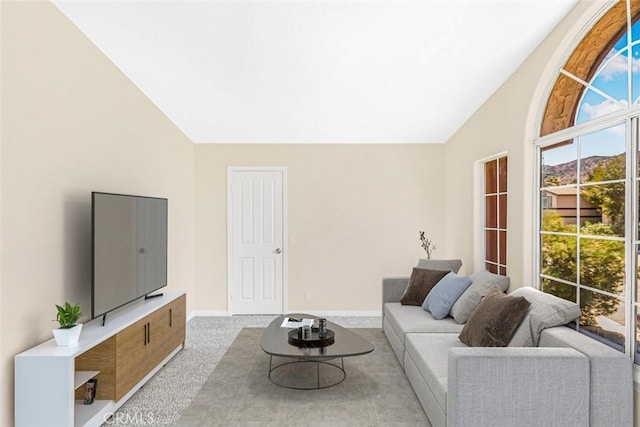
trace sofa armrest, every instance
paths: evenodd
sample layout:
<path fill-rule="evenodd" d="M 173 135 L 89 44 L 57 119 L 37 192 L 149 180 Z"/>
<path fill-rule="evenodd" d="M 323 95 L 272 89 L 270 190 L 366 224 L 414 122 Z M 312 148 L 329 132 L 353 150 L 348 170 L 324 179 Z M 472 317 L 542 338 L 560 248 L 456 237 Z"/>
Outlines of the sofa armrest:
<path fill-rule="evenodd" d="M 549 347 L 572 348 L 584 354 L 590 360 L 590 385 L 591 389 L 590 398 L 590 424 L 596 426 L 604 425 L 627 426 L 633 426 L 633 376 L 631 359 L 623 353 L 613 349 L 595 339 L 578 332 L 575 329 L 563 326 L 547 328 L 542 331 L 538 347 Z"/>
<path fill-rule="evenodd" d="M 447 426 L 542 426 L 589 426 L 589 359 L 575 349 L 561 348 L 477 348 L 464 347 L 450 349 L 448 359 Z"/>
<path fill-rule="evenodd" d="M 409 277 L 395 277 L 391 278 L 382 278 L 382 326 L 384 329 L 384 320 L 385 312 L 384 307 L 385 303 L 396 302 L 400 302 L 401 297 L 403 296 L 404 292 L 408 285 L 409 281 Z"/>

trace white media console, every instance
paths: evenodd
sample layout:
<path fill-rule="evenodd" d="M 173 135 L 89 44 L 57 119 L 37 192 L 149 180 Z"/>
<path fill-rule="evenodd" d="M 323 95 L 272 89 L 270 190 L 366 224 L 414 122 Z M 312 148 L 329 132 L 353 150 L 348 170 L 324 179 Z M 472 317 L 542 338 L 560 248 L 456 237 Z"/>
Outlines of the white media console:
<path fill-rule="evenodd" d="M 43 427 L 99 426 L 128 399 L 168 361 L 184 347 L 186 320 L 186 296 L 184 292 L 165 291 L 163 296 L 146 300 L 140 299 L 107 314 L 105 327 L 100 318 L 84 324 L 78 345 L 68 347 L 58 347 L 52 339 L 17 355 L 15 359 L 15 426 L 20 427 L 26 426 Z M 95 402 L 88 405 L 83 404 L 84 386 L 92 378 L 97 378 L 97 393 Z"/>

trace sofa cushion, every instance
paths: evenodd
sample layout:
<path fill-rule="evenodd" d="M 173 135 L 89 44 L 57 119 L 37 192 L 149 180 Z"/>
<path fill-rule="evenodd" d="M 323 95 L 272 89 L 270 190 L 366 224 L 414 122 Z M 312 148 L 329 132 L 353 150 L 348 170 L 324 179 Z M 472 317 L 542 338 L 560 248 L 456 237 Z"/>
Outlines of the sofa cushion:
<path fill-rule="evenodd" d="M 459 336 L 461 341 L 469 346 L 476 347 L 503 347 L 507 345 L 527 313 L 530 304 L 524 297 L 512 296 L 507 296 L 499 290 L 494 290 L 482 300 L 476 310 L 472 313 Z"/>
<path fill-rule="evenodd" d="M 457 334 L 444 333 L 432 334 L 411 333 L 406 335 L 406 357 L 410 357 L 426 383 L 433 393 L 438 403 L 446 414 L 447 408 L 447 403 L 448 357 L 449 350 L 454 347 L 467 347 L 458 339 Z"/>
<path fill-rule="evenodd" d="M 421 306 L 423 303 L 427 295 L 431 290 L 447 273 L 446 271 L 415 268 L 414 267 L 407 287 L 399 302 L 403 305 L 412 305 Z"/>
<path fill-rule="evenodd" d="M 458 323 L 462 324 L 466 323 L 473 310 L 480 304 L 481 299 L 494 289 L 499 289 L 503 292 L 507 291 L 510 285 L 510 277 L 497 275 L 484 270 L 472 274 L 474 275 L 470 276 L 472 283 L 454 304 L 451 310 L 451 315 Z"/>
<path fill-rule="evenodd" d="M 437 283 L 427 296 L 421 307 L 425 310 L 431 312 L 435 319 L 442 319 L 447 317 L 453 305 L 462 294 L 471 284 L 471 280 L 465 276 L 459 276 L 452 272 L 450 272 Z"/>
<path fill-rule="evenodd" d="M 509 343 L 509 346 L 523 347 L 524 346 L 537 346 L 542 331 L 547 328 L 564 325 L 579 318 L 581 314 L 580 306 L 573 302 L 565 300 L 554 295 L 542 292 L 531 287 L 522 287 L 510 293 L 511 296 L 522 296 L 532 304 L 527 315 L 516 331 L 513 337 Z"/>
<path fill-rule="evenodd" d="M 450 333 L 454 333 L 457 335 L 461 331 L 463 326 L 458 324 L 450 317 L 440 320 L 435 320 L 431 314 L 424 311 L 421 307 L 415 306 L 403 306 L 399 303 L 387 303 L 384 305 L 385 319 L 393 329 L 404 346 L 404 337 L 406 333 L 415 332 Z"/>
<path fill-rule="evenodd" d="M 462 265 L 462 261 L 459 259 L 419 259 L 417 267 L 418 268 L 436 270 L 451 271 L 457 274 Z"/>

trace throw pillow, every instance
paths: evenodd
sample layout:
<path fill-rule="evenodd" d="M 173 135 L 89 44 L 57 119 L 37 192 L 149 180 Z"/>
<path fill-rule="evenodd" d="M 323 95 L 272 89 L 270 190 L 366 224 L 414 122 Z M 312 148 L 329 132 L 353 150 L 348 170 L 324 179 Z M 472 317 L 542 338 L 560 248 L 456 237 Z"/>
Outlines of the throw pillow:
<path fill-rule="evenodd" d="M 440 279 L 445 276 L 448 272 L 446 271 L 413 268 L 409 283 L 400 301 L 402 305 L 410 305 L 421 306 L 427 295 Z"/>
<path fill-rule="evenodd" d="M 468 346 L 477 347 L 506 347 L 528 311 L 530 304 L 524 297 L 508 296 L 498 290 L 494 290 L 485 297 L 471 315 L 459 335 L 459 339 Z"/>
<path fill-rule="evenodd" d="M 457 274 L 462 265 L 462 261 L 459 259 L 419 259 L 418 265 L 415 267 L 425 269 L 436 270 L 451 271 Z"/>
<path fill-rule="evenodd" d="M 573 302 L 562 299 L 554 295 L 542 292 L 531 287 L 522 287 L 508 294 L 512 296 L 520 296 L 526 298 L 531 304 L 529 312 L 509 343 L 509 347 L 516 347 L 537 346 L 542 330 L 552 327 L 564 325 L 579 318 L 581 314 L 580 306 Z"/>
<path fill-rule="evenodd" d="M 427 296 L 422 306 L 423 309 L 430 312 L 435 319 L 439 320 L 445 318 L 449 313 L 452 307 L 456 301 L 471 284 L 471 280 L 465 276 L 458 276 L 453 272 L 449 272 L 438 282 Z"/>
<path fill-rule="evenodd" d="M 494 289 L 500 289 L 503 293 L 507 291 L 510 285 L 510 279 L 506 276 L 500 276 L 483 270 L 473 274 L 470 278 L 473 282 L 454 304 L 451 310 L 451 315 L 457 323 L 462 324 L 466 322 L 473 311 L 480 303 L 481 299 Z"/>

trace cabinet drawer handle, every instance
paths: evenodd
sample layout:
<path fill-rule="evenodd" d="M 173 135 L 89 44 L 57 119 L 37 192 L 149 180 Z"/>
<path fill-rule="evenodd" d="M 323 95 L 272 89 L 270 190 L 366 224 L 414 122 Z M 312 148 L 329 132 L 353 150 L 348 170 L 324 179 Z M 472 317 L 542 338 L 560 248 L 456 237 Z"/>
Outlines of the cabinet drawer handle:
<path fill-rule="evenodd" d="M 149 324 L 145 324 L 144 327 L 144 344 L 146 347 L 147 343 L 147 325 Z"/>
<path fill-rule="evenodd" d="M 169 318 L 170 316 L 169 321 L 169 326 L 172 327 L 172 309 L 170 307 L 169 313 L 170 315 Z"/>
<path fill-rule="evenodd" d="M 150 343 L 150 323 L 146 324 L 148 325 L 147 328 L 148 335 L 147 342 Z"/>

